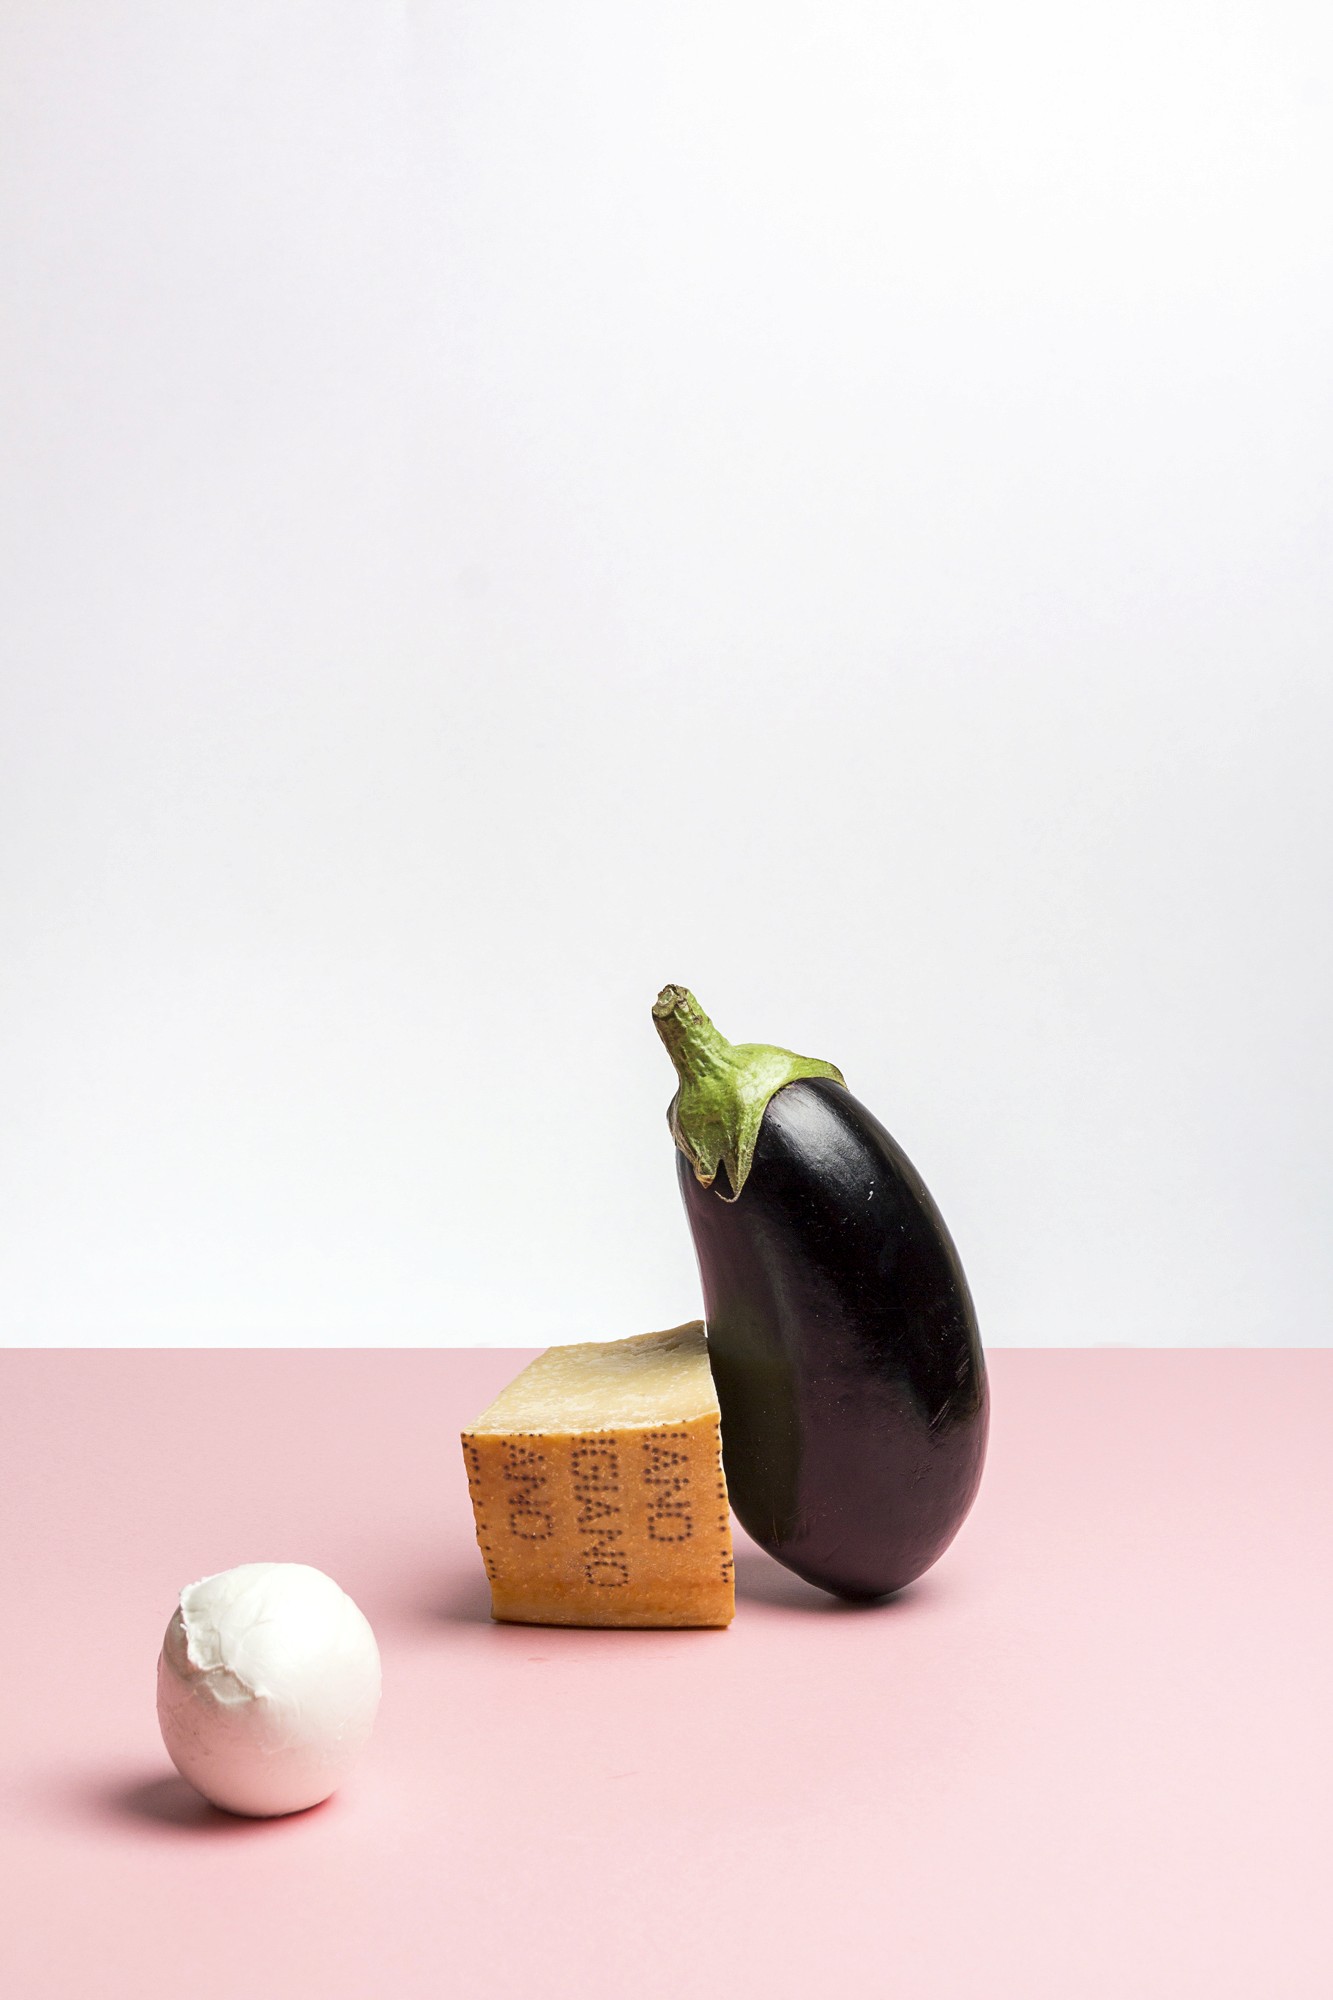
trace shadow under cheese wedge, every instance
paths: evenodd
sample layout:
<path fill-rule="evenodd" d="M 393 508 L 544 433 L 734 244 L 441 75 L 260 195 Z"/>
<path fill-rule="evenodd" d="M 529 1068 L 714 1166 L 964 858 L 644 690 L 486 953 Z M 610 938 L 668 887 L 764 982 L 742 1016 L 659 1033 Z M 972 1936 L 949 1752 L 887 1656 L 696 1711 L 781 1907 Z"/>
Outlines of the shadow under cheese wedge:
<path fill-rule="evenodd" d="M 732 1508 L 751 1537 L 799 1576 L 845 1598 L 873 1599 L 907 1585 L 943 1554 L 970 1509 L 982 1474 L 988 1430 L 988 1389 L 974 1309 L 955 1246 L 921 1178 L 888 1132 L 850 1093 L 833 1067 L 768 1047 L 731 1046 L 682 988 L 667 987 L 654 1006 L 655 1021 L 681 1078 L 669 1115 L 677 1146 L 680 1187 L 701 1270 L 710 1362 L 719 1397 L 724 1461 Z"/>

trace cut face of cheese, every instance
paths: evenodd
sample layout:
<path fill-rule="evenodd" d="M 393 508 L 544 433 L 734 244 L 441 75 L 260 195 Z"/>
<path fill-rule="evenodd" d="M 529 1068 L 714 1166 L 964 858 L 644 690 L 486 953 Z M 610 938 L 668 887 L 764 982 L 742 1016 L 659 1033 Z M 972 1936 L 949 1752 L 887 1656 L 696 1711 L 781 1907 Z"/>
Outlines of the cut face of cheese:
<path fill-rule="evenodd" d="M 725 1627 L 735 1611 L 730 1519 L 721 1455 L 719 1411 L 700 1322 L 615 1342 L 555 1347 L 526 1367 L 461 1438 L 480 1545 L 491 1587 L 493 1616 L 499 1621 L 559 1625 L 639 1627 Z"/>

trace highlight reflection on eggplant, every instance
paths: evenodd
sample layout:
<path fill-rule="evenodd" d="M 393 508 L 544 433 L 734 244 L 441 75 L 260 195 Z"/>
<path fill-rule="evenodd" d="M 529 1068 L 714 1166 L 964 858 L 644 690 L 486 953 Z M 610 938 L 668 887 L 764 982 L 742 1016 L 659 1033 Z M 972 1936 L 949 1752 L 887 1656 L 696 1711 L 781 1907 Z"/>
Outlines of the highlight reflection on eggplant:
<path fill-rule="evenodd" d="M 985 1458 L 989 1394 L 975 1314 L 956 1248 L 920 1176 L 883 1126 L 851 1095 L 834 1067 L 769 1047 L 731 1046 L 684 989 L 668 985 L 654 1003 L 654 1019 L 680 1078 L 668 1118 L 678 1147 L 678 1176 L 702 1276 L 709 1353 L 720 1403 L 723 1457 L 731 1504 L 750 1537 L 803 1578 L 845 1598 L 872 1598 L 899 1589 L 926 1570 L 950 1544 L 975 1498 Z"/>

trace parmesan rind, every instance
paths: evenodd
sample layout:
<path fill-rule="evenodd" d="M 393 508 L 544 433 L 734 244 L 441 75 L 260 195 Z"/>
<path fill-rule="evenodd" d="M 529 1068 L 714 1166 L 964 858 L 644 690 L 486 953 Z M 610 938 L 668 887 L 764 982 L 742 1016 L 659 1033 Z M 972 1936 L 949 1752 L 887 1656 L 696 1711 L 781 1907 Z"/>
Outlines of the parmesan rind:
<path fill-rule="evenodd" d="M 523 1370 L 461 1438 L 481 1551 L 491 1585 L 493 1617 L 503 1622 L 620 1627 L 712 1627 L 728 1625 L 735 1610 L 730 1519 L 721 1455 L 720 1421 L 701 1322 L 619 1341 L 552 1348 Z"/>

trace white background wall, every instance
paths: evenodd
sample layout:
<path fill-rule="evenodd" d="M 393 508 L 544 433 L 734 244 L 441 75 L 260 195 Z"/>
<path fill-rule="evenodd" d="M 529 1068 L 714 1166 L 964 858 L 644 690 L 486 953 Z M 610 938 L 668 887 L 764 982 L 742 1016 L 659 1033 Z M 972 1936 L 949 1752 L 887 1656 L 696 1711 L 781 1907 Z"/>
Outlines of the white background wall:
<path fill-rule="evenodd" d="M 662 1116 L 672 1083 L 648 1010 L 664 980 L 691 983 L 725 1032 L 830 1057 L 914 1155 L 954 1227 L 991 1343 L 1322 1343 L 1330 1337 L 1333 506 L 1333 16 L 1314 0 L 862 4 L 227 0 L 227 5 L 10 0 L 0 14 L 3 734 L 0 738 L 0 1323 L 11 1342 L 484 1342 L 618 1335 L 692 1315 L 698 1294 Z"/>

